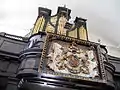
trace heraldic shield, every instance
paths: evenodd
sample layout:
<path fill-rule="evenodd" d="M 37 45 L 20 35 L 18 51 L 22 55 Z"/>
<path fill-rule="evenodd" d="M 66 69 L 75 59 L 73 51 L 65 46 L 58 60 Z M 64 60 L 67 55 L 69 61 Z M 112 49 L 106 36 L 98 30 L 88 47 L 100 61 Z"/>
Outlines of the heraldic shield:
<path fill-rule="evenodd" d="M 64 36 L 54 35 L 56 34 L 51 34 L 49 33 L 46 39 L 46 41 L 43 52 L 40 64 L 41 65 L 39 71 L 42 73 L 56 75 L 60 77 L 76 78 L 77 79 L 85 78 L 90 80 L 91 79 L 102 79 L 102 75 L 104 71 L 103 68 L 98 62 L 102 62 L 98 53 L 99 52 L 98 45 L 98 44 L 83 40 L 79 40 L 77 39 Z"/>

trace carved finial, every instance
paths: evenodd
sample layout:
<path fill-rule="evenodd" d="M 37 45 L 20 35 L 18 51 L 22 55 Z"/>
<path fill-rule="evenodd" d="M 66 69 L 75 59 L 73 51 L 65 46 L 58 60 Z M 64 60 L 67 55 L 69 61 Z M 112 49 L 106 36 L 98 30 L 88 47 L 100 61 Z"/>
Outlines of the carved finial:
<path fill-rule="evenodd" d="M 66 4 L 65 3 L 64 8 L 66 8 Z"/>
<path fill-rule="evenodd" d="M 101 41 L 102 40 L 98 39 L 98 43 L 101 43 Z"/>

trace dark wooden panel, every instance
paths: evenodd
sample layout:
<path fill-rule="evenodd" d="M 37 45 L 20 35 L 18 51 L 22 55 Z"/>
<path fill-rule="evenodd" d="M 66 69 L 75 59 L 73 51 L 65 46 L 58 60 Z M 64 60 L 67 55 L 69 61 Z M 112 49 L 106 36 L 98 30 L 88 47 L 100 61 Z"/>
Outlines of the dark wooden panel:
<path fill-rule="evenodd" d="M 24 38 L 20 37 L 8 34 L 3 34 L 1 35 L 0 33 L 0 51 L 4 52 L 5 54 L 5 52 L 13 54 L 19 54 L 20 52 L 20 50 L 21 52 L 27 43 L 27 39 L 26 41 L 22 39 Z"/>

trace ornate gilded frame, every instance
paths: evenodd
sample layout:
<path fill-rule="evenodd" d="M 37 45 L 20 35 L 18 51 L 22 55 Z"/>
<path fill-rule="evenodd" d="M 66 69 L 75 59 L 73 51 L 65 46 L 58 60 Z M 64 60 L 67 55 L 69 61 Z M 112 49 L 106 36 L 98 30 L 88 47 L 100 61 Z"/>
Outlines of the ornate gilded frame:
<path fill-rule="evenodd" d="M 102 57 L 101 58 L 100 44 L 88 41 L 78 39 L 62 35 L 55 34 L 51 33 L 47 33 L 47 35 L 44 46 L 42 53 L 41 59 L 40 60 L 39 73 L 49 75 L 54 75 L 54 77 L 57 77 L 70 78 L 85 80 L 100 82 L 105 82 L 106 80 L 105 68 L 104 67 Z M 49 43 L 53 40 L 58 40 L 66 42 L 74 42 L 79 45 L 84 45 L 90 47 L 92 46 L 94 49 L 95 47 L 96 53 L 98 64 L 99 74 L 100 78 L 99 79 L 95 79 L 86 77 L 82 77 L 80 76 L 67 74 L 61 73 L 56 72 L 47 70 L 46 61 L 46 56 L 48 51 Z"/>

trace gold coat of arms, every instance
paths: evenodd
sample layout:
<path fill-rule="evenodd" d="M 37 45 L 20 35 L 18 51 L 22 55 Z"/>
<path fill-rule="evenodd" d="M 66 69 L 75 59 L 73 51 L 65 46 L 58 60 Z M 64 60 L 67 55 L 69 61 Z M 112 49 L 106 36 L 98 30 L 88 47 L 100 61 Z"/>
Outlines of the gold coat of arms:
<path fill-rule="evenodd" d="M 97 76 L 98 76 L 97 63 L 96 57 L 93 50 L 92 49 L 88 49 L 87 47 L 87 50 L 84 46 L 82 47 L 81 45 L 81 47 L 75 43 L 70 43 L 72 44 L 68 43 L 56 42 L 52 42 L 52 43 L 49 49 L 48 54 L 47 56 L 48 60 L 47 64 L 48 66 L 52 71 L 62 73 L 76 75 L 85 77 L 89 77 L 93 78 Z"/>

